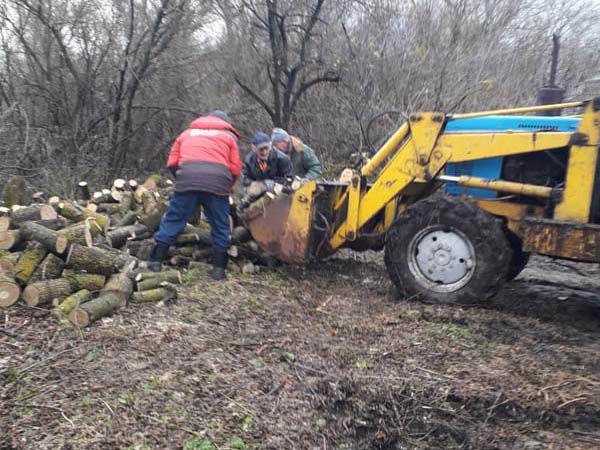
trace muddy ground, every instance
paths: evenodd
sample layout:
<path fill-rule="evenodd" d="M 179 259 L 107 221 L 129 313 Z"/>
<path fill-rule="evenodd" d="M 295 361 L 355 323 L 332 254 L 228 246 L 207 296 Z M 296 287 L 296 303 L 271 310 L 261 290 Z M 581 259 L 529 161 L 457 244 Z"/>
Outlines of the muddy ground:
<path fill-rule="evenodd" d="M 14 308 L 0 315 L 0 449 L 177 449 L 196 450 L 229 449 L 600 449 L 600 271 L 597 265 L 580 265 L 535 258 L 521 275 L 485 306 L 469 308 L 424 305 L 418 302 L 396 301 L 380 258 L 347 253 L 307 270 L 283 268 L 254 275 L 237 275 L 220 285 L 201 274 L 189 274 L 177 304 L 133 306 L 82 331 L 62 326 L 45 310 Z"/>

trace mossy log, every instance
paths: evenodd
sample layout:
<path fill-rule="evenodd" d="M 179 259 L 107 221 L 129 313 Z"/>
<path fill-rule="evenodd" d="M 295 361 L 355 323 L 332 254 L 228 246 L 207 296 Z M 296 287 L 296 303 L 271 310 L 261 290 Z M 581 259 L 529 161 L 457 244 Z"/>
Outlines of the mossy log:
<path fill-rule="evenodd" d="M 163 213 L 158 209 L 146 214 L 142 214 L 138 216 L 139 222 L 145 225 L 148 229 L 148 230 L 153 232 L 158 229 L 162 219 Z"/>
<path fill-rule="evenodd" d="M 61 201 L 56 207 L 57 212 L 62 216 L 66 218 L 75 222 L 78 222 L 84 219 L 83 209 L 72 203 L 65 201 Z"/>
<path fill-rule="evenodd" d="M 5 273 L 0 273 L 0 307 L 7 307 L 13 305 L 17 301 L 20 296 L 21 291 L 20 287 L 12 277 Z"/>
<path fill-rule="evenodd" d="M 14 268 L 14 275 L 16 280 L 24 284 L 28 284 L 30 279 L 38 265 L 42 262 L 49 251 L 43 245 L 37 242 L 29 242 L 24 250 L 21 254 Z"/>
<path fill-rule="evenodd" d="M 212 243 L 210 235 L 210 231 L 206 230 L 197 229 L 193 232 L 180 234 L 177 238 L 176 245 L 186 245 L 198 243 L 204 245 L 210 246 Z"/>
<path fill-rule="evenodd" d="M 110 315 L 114 310 L 125 306 L 133 291 L 133 283 L 125 272 L 112 275 L 103 289 L 99 297 L 83 304 L 73 309 L 69 315 L 69 320 L 74 324 L 80 327 L 84 327 L 101 318 Z"/>
<path fill-rule="evenodd" d="M 136 224 L 123 227 L 120 227 L 106 233 L 106 237 L 110 245 L 114 248 L 120 248 L 127 243 L 128 238 L 136 236 L 147 232 L 147 227 L 142 224 Z"/>
<path fill-rule="evenodd" d="M 26 207 L 17 209 L 17 210 L 12 212 L 11 217 L 11 222 L 13 227 L 17 227 L 23 222 L 35 220 L 52 220 L 57 218 L 57 214 L 54 208 L 49 205 L 36 204 Z"/>
<path fill-rule="evenodd" d="M 172 256 L 169 260 L 169 264 L 172 266 L 179 267 L 187 267 L 191 261 L 193 261 L 192 257 L 188 257 L 181 255 L 174 255 L 176 256 Z"/>
<path fill-rule="evenodd" d="M 192 255 L 192 258 L 196 261 L 205 261 L 210 258 L 213 254 L 213 250 L 210 246 L 205 248 L 201 248 L 195 249 Z"/>
<path fill-rule="evenodd" d="M 26 222 L 21 225 L 20 231 L 21 237 L 25 240 L 38 242 L 45 246 L 45 248 L 58 254 L 63 254 L 68 246 L 68 238 L 64 235 L 43 226 L 35 222 Z"/>
<path fill-rule="evenodd" d="M 31 284 L 24 289 L 23 294 L 23 298 L 28 306 L 36 306 L 50 304 L 54 298 L 68 296 L 74 291 L 70 281 L 64 278 L 57 279 L 41 281 Z"/>
<path fill-rule="evenodd" d="M 106 216 L 107 215 L 97 213 L 86 208 L 82 210 L 83 215 L 85 219 L 93 219 L 95 223 L 99 226 L 102 231 L 106 231 L 110 224 L 110 217 Z"/>
<path fill-rule="evenodd" d="M 21 236 L 19 230 L 8 230 L 0 232 L 0 249 L 9 250 L 15 248 L 21 241 Z"/>
<path fill-rule="evenodd" d="M 188 257 L 192 257 L 194 252 L 195 248 L 194 246 L 185 246 L 181 247 L 177 247 L 173 249 L 173 255 L 178 255 Z"/>
<path fill-rule="evenodd" d="M 105 212 L 111 215 L 119 214 L 120 212 L 120 203 L 100 203 L 99 202 L 97 211 L 100 212 Z"/>
<path fill-rule="evenodd" d="M 132 293 L 132 303 L 155 303 L 161 301 L 171 300 L 177 298 L 177 291 L 162 287 L 151 289 Z"/>
<path fill-rule="evenodd" d="M 58 231 L 58 234 L 65 237 L 69 243 L 83 245 L 92 245 L 93 238 L 103 231 L 99 224 L 92 217 L 83 221 L 75 224 Z"/>
<path fill-rule="evenodd" d="M 60 258 L 51 253 L 49 253 L 35 270 L 30 279 L 28 283 L 34 283 L 40 281 L 60 278 L 64 267 L 64 261 Z"/>
<path fill-rule="evenodd" d="M 67 317 L 70 312 L 77 307 L 90 299 L 90 292 L 86 289 L 82 289 L 67 297 L 60 303 L 55 307 L 55 315 L 61 318 Z"/>
<path fill-rule="evenodd" d="M 138 284 L 142 281 L 152 279 L 156 279 L 161 281 L 165 281 L 171 283 L 176 283 L 180 284 L 182 279 L 180 271 L 172 270 L 171 271 L 159 272 L 141 272 L 136 275 L 135 279 Z"/>
<path fill-rule="evenodd" d="M 128 241 L 125 248 L 129 254 L 136 257 L 140 260 L 145 261 L 149 259 L 152 250 L 155 244 L 154 239 L 145 239 L 147 240 L 135 241 L 137 240 Z"/>
<path fill-rule="evenodd" d="M 16 175 L 12 175 L 8 180 L 4 188 L 3 194 L 4 204 L 5 207 L 11 208 L 15 205 L 28 205 L 32 200 L 27 188 L 27 183 L 24 177 Z"/>
<path fill-rule="evenodd" d="M 84 247 L 78 244 L 71 244 L 66 261 L 68 267 L 76 270 L 105 275 L 113 274 L 117 270 L 118 266 L 116 257 L 112 254 L 106 251 L 95 248 Z"/>
<path fill-rule="evenodd" d="M 159 188 L 162 184 L 163 182 L 163 177 L 159 174 L 152 174 L 146 179 L 142 185 L 145 188 L 149 190 L 155 190 Z"/>
<path fill-rule="evenodd" d="M 38 220 L 34 222 L 37 224 L 52 230 L 55 231 L 62 229 L 68 226 L 73 224 L 73 222 L 59 215 L 56 219 L 46 220 Z"/>
<path fill-rule="evenodd" d="M 177 278 L 173 277 L 170 279 L 173 281 L 169 281 L 158 278 L 151 278 L 143 280 L 137 282 L 137 291 L 143 291 L 163 287 L 164 284 L 167 283 L 171 285 L 177 284 L 181 284 L 181 275 Z M 177 273 L 180 275 L 178 271 Z"/>
<path fill-rule="evenodd" d="M 88 273 L 78 272 L 68 269 L 64 269 L 61 276 L 69 281 L 74 291 L 86 289 L 92 292 L 100 291 L 104 286 L 106 282 L 106 278 L 104 275 Z"/>

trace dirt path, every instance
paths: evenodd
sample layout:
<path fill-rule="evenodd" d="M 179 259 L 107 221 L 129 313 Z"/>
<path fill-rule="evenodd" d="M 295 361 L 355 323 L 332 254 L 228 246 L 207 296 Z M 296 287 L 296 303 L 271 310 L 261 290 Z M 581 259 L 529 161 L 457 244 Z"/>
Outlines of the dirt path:
<path fill-rule="evenodd" d="M 600 273 L 598 267 L 556 263 L 539 257 L 490 304 L 477 308 L 442 307 L 393 300 L 390 283 L 378 258 L 339 256 L 318 267 L 233 277 L 223 284 L 210 283 L 204 275 L 185 287 L 176 305 L 133 307 L 82 332 L 63 327 L 45 312 L 23 308 L 9 311 L 0 334 L 0 449 L 312 449 L 596 449 L 600 447 Z"/>

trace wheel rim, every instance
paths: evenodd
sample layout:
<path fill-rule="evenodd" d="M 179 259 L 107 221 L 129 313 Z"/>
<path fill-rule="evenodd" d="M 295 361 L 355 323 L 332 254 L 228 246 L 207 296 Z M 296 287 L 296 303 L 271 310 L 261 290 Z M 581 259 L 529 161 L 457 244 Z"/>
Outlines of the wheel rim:
<path fill-rule="evenodd" d="M 475 250 L 471 242 L 464 233 L 457 229 L 440 226 L 431 226 L 422 230 L 411 240 L 408 250 L 409 269 L 418 282 L 426 289 L 436 292 L 444 293 L 457 291 L 468 283 L 472 277 L 476 266 Z"/>

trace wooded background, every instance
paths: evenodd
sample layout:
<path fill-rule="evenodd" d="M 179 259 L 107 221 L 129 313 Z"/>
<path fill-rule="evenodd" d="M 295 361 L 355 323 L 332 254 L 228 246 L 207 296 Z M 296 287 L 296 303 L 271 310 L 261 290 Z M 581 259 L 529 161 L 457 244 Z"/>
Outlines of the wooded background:
<path fill-rule="evenodd" d="M 560 36 L 561 46 L 557 80 L 570 98 L 580 96 L 583 81 L 600 74 L 600 2 L 590 0 L 180 0 L 4 0 L 0 5 L 0 187 L 11 173 L 27 176 L 34 185 L 56 194 L 71 196 L 78 180 L 102 183 L 117 176 L 139 176 L 163 168 L 171 143 L 193 118 L 218 108 L 228 112 L 243 135 L 242 152 L 247 151 L 250 134 L 260 128 L 268 132 L 273 125 L 285 127 L 312 146 L 331 172 L 357 150 L 367 151 L 398 126 L 405 112 L 418 110 L 467 111 L 534 104 L 538 88 L 548 81 L 553 33 Z"/>

